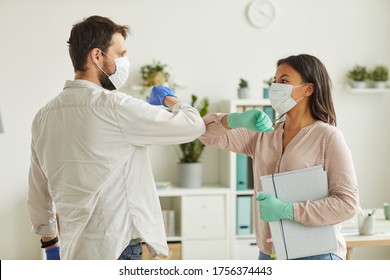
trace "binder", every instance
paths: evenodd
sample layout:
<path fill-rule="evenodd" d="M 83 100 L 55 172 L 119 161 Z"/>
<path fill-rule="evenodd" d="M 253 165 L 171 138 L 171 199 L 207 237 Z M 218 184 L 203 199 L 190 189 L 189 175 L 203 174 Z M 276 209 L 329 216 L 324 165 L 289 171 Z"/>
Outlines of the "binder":
<path fill-rule="evenodd" d="M 254 190 L 254 181 L 253 166 L 253 162 L 252 158 L 248 156 L 247 159 L 248 170 L 247 173 L 247 183 L 248 189 Z"/>
<path fill-rule="evenodd" d="M 252 158 L 246 155 L 242 154 L 237 154 L 236 157 L 237 168 L 236 177 L 237 175 L 236 184 L 236 189 L 239 190 L 243 190 L 254 189 L 253 170 Z"/>
<path fill-rule="evenodd" d="M 273 106 L 264 106 L 263 110 L 269 117 L 273 122 L 275 118 L 275 113 L 273 108 L 271 107 Z"/>
<path fill-rule="evenodd" d="M 237 212 L 237 235 L 243 235 L 250 234 L 252 231 L 251 227 L 252 225 L 251 220 L 252 222 L 252 207 L 251 202 L 252 196 L 238 196 L 237 199 L 237 208 L 236 206 Z"/>
<path fill-rule="evenodd" d="M 162 210 L 164 225 L 166 236 L 174 236 L 175 234 L 175 214 L 174 210 L 170 209 L 164 209 Z"/>
<path fill-rule="evenodd" d="M 248 188 L 248 156 L 241 154 L 238 153 L 236 156 L 237 170 L 236 175 L 237 173 L 236 188 L 238 190 L 247 190 Z"/>
<path fill-rule="evenodd" d="M 269 222 L 269 224 L 274 247 L 277 259 L 293 259 L 315 255 L 334 252 L 337 248 L 337 242 L 335 233 L 332 225 L 313 227 L 309 227 L 294 221 L 286 220 Z M 264 193 L 274 195 L 282 201 L 295 202 L 303 202 L 309 200 L 316 200 L 324 198 L 328 196 L 328 186 L 326 173 L 320 165 L 318 166 L 292 171 L 279 173 L 260 177 Z"/>

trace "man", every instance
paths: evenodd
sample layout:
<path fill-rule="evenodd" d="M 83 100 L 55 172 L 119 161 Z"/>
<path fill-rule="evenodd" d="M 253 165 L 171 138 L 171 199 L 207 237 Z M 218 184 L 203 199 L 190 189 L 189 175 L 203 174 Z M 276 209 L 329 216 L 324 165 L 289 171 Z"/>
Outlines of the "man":
<path fill-rule="evenodd" d="M 119 88 L 126 82 L 129 69 L 129 63 L 126 57 L 125 40 L 130 29 L 126 26 L 118 25 L 107 18 L 94 15 L 74 25 L 68 42 L 70 55 L 74 67 L 75 77 L 73 81 L 66 81 L 64 90 L 37 113 L 32 125 L 31 164 L 29 178 L 28 204 L 34 232 L 41 236 L 42 247 L 46 250 L 47 259 L 86 259 L 140 259 L 141 252 L 140 241 L 145 241 L 149 246 L 150 253 L 167 255 L 168 251 L 159 201 L 148 155 L 147 146 L 155 144 L 177 144 L 194 140 L 205 132 L 204 122 L 196 109 L 179 101 L 170 89 L 165 87 L 154 87 L 147 103 L 118 91 L 110 91 Z M 57 227 L 60 227 L 61 251 L 57 235 Z M 163 105 L 169 108 L 172 112 L 156 106 L 151 105 Z"/>

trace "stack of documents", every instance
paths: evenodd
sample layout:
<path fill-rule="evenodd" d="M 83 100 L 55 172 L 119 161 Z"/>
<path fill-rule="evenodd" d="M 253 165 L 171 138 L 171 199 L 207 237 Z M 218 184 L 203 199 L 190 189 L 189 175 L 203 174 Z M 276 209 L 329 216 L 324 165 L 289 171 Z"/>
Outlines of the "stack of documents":
<path fill-rule="evenodd" d="M 286 220 L 269 222 L 274 247 L 277 259 L 293 259 L 321 254 L 333 252 L 337 250 L 337 242 L 334 230 L 332 225 L 321 226 L 317 227 L 309 227 L 294 221 Z M 317 166 L 308 168 L 264 176 L 260 177 L 264 193 L 274 195 L 282 201 L 291 202 L 303 202 L 309 200 L 318 200 L 328 196 L 328 186 L 326 173 L 321 166 Z"/>

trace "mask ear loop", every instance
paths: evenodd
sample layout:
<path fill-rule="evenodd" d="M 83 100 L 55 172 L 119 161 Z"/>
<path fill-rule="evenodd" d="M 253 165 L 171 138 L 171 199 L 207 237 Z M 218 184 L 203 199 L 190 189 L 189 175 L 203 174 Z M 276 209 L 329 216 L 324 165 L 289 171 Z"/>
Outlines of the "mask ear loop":
<path fill-rule="evenodd" d="M 108 77 L 111 76 L 109 75 L 100 67 L 98 63 L 96 63 L 96 64 L 101 71 Z M 106 53 L 101 50 L 100 51 L 108 57 L 112 59 L 111 57 L 106 54 Z"/>
<path fill-rule="evenodd" d="M 108 77 L 110 76 L 98 65 L 100 64 L 97 64 L 98 68 Z"/>
<path fill-rule="evenodd" d="M 305 96 L 302 96 L 302 97 L 295 101 L 297 103 L 301 101 L 301 100 L 305 98 Z M 293 87 L 294 88 L 303 86 L 308 84 L 310 83 L 303 83 L 303 84 Z"/>

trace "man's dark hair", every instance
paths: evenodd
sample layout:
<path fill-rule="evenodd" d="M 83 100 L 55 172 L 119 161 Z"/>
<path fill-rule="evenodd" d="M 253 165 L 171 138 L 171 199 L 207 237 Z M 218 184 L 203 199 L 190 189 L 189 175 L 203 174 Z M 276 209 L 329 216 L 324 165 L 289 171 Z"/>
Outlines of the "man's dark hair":
<path fill-rule="evenodd" d="M 120 33 L 125 40 L 130 31 L 129 27 L 125 25 L 118 25 L 108 18 L 96 15 L 87 18 L 80 22 L 76 23 L 73 27 L 68 41 L 69 47 L 69 52 L 72 62 L 75 71 L 85 71 L 85 65 L 88 53 L 92 48 L 99 48 L 105 53 L 110 45 L 113 34 Z"/>

